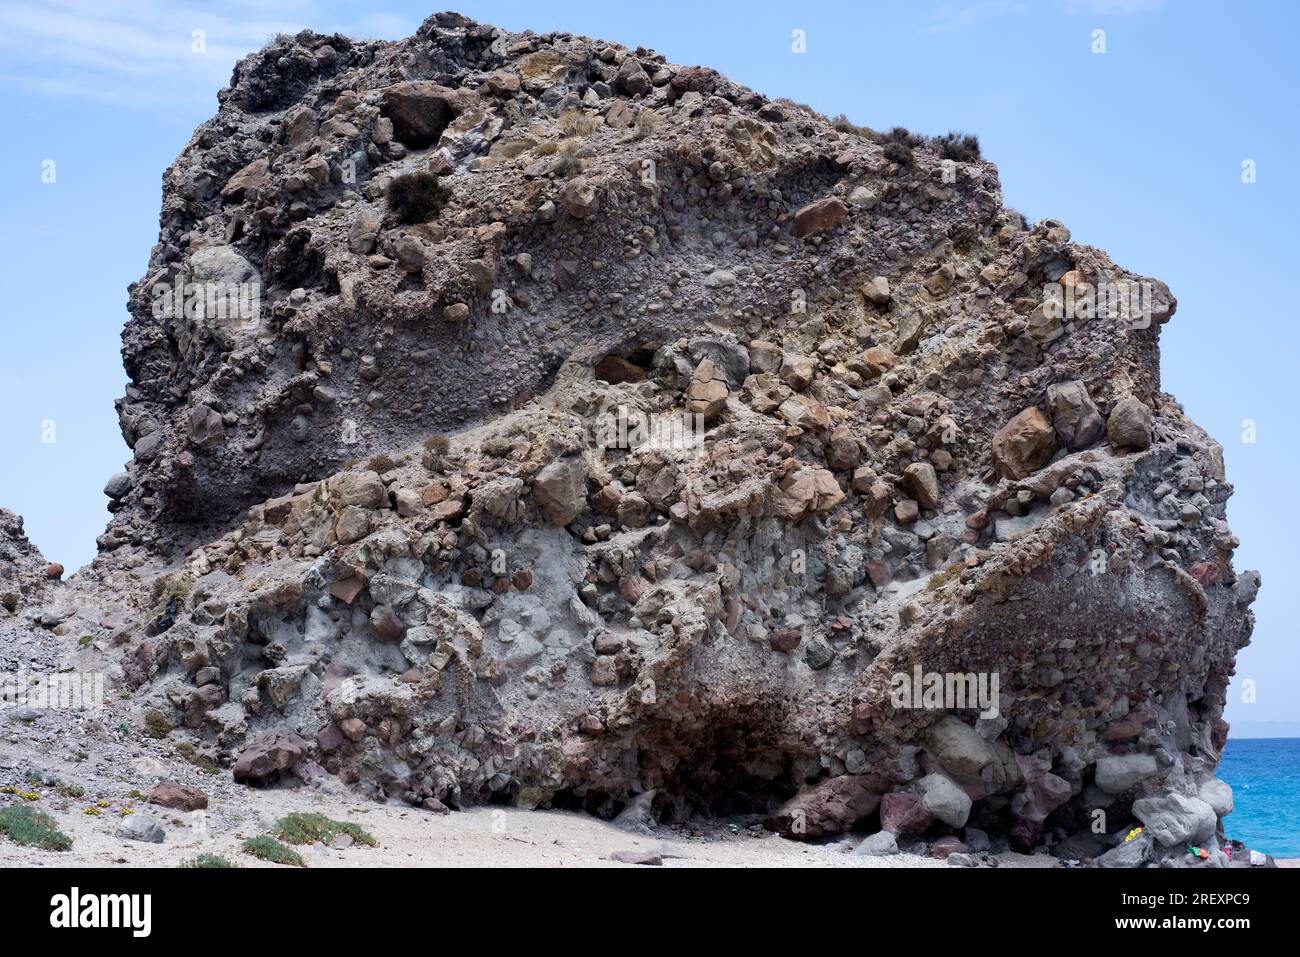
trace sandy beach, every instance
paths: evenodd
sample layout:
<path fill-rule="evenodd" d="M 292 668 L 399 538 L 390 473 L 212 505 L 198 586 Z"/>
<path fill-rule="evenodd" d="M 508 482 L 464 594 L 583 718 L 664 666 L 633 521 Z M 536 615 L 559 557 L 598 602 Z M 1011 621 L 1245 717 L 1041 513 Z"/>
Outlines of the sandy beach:
<path fill-rule="evenodd" d="M 46 806 L 75 844 L 69 852 L 55 853 L 0 841 L 0 866 L 117 866 L 174 867 L 202 853 L 219 854 L 245 867 L 276 867 L 239 851 L 243 840 L 265 832 L 281 816 L 296 811 L 317 811 L 361 826 L 378 840 L 378 846 L 327 847 L 321 844 L 296 847 L 308 867 L 387 867 L 410 866 L 465 867 L 638 867 L 611 858 L 616 852 L 647 852 L 659 858 L 663 867 L 782 867 L 948 868 L 945 862 L 906 854 L 884 857 L 853 857 L 854 837 L 828 844 L 799 844 L 768 833 L 719 824 L 664 829 L 653 835 L 633 834 L 581 813 L 488 807 L 444 814 L 387 805 L 368 805 L 345 797 L 300 789 L 237 793 L 217 798 L 204 816 L 137 804 L 138 813 L 150 813 L 164 824 L 168 838 L 161 844 L 127 841 L 115 836 L 121 814 L 88 815 L 71 806 L 64 812 Z M 1049 867 L 1057 865 L 1052 857 L 1008 854 L 998 860 L 1002 866 Z"/>

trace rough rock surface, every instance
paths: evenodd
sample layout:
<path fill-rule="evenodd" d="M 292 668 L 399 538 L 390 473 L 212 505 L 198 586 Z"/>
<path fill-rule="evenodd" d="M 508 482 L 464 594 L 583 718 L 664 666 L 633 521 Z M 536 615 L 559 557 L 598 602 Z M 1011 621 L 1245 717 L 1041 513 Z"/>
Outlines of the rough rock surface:
<path fill-rule="evenodd" d="M 131 295 L 123 352 L 130 383 L 117 408 L 132 460 L 106 487 L 112 517 L 97 561 L 67 584 L 46 582 L 7 512 L 0 527 L 0 589 L 20 595 L 0 627 L 92 636 L 94 659 L 134 699 L 140 728 L 187 743 L 198 757 L 257 785 L 333 775 L 371 797 L 437 809 L 493 802 L 586 809 L 609 818 L 650 790 L 648 818 L 672 822 L 702 811 L 758 814 L 795 839 L 888 822 L 960 853 L 972 831 L 1020 849 L 1083 845 L 1101 810 L 1113 862 L 1183 861 L 1180 848 L 1147 839 L 1120 845 L 1142 816 L 1164 837 L 1194 832 L 1222 865 L 1222 832 L 1204 817 L 1232 806 L 1211 781 L 1225 740 L 1224 697 L 1237 650 L 1248 641 L 1258 574 L 1234 571 L 1222 451 L 1159 387 L 1158 339 L 1176 304 L 1163 284 L 1129 274 L 1051 219 L 1031 225 L 1002 205 L 996 167 L 937 141 L 901 142 L 738 87 L 712 70 L 568 34 L 515 34 L 440 13 L 401 43 L 299 33 L 241 61 L 219 107 L 164 176 L 160 239 Z M 1047 313 L 1046 286 L 1149 282 L 1151 322 Z M 994 715 L 973 703 L 899 701 L 894 678 L 918 673 L 998 675 Z M 168 292 L 197 282 L 204 305 L 176 307 Z M 29 605 L 51 588 L 74 621 Z"/>
<path fill-rule="evenodd" d="M 0 610 L 0 614 L 17 612 L 21 608 L 39 603 L 45 596 L 49 582 L 48 565 L 36 547 L 27 539 L 22 518 L 7 509 L 0 508 Z"/>

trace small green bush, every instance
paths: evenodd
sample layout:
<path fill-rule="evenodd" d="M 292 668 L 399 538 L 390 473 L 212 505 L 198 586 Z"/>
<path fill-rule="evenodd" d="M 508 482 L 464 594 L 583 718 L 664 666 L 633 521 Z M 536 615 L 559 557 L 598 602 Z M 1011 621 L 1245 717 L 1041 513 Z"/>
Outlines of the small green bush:
<path fill-rule="evenodd" d="M 26 846 L 35 846 L 54 851 L 68 851 L 72 845 L 72 839 L 58 830 L 54 819 L 47 814 L 28 806 L 13 806 L 0 809 L 0 833 L 5 835 L 18 844 Z"/>
<path fill-rule="evenodd" d="M 395 177 L 388 185 L 387 192 L 388 207 L 402 223 L 410 225 L 426 222 L 437 217 L 446 202 L 446 196 L 439 177 L 430 172 L 421 170 Z"/>
<path fill-rule="evenodd" d="M 176 746 L 175 752 L 204 773 L 214 775 L 221 773 L 221 769 L 208 757 L 198 752 L 197 748 L 190 742 L 182 742 Z"/>
<path fill-rule="evenodd" d="M 169 575 L 161 576 L 152 583 L 151 592 L 152 608 L 146 620 L 146 632 L 150 635 L 157 635 L 169 630 L 185 610 L 193 580 L 191 576 L 181 571 Z"/>
<path fill-rule="evenodd" d="M 567 137 L 575 137 L 580 138 L 588 136 L 600 128 L 602 122 L 599 117 L 586 113 L 580 110 L 567 110 L 559 117 L 559 123 L 562 133 Z"/>
<path fill-rule="evenodd" d="M 223 856 L 209 853 L 202 853 L 179 864 L 178 867 L 188 869 L 235 869 L 239 866 Z"/>
<path fill-rule="evenodd" d="M 384 453 L 381 453 L 370 458 L 367 463 L 367 468 L 382 475 L 398 467 L 399 463 L 390 456 Z"/>
<path fill-rule="evenodd" d="M 480 451 L 484 454 L 492 457 L 503 458 L 511 453 L 511 444 L 509 439 L 505 436 L 498 435 L 484 439 L 480 444 Z"/>
<path fill-rule="evenodd" d="M 378 846 L 375 838 L 356 824 L 334 820 L 314 812 L 294 812 L 277 821 L 274 831 L 275 836 L 289 843 L 298 845 L 314 843 L 318 841 L 328 844 L 339 834 L 345 833 L 351 835 L 356 842 L 370 846 Z"/>
<path fill-rule="evenodd" d="M 647 138 L 659 127 L 662 119 L 658 114 L 649 109 L 642 109 L 637 115 L 635 122 L 635 128 L 634 139 L 641 140 Z"/>
<path fill-rule="evenodd" d="M 585 167 L 585 162 L 579 154 L 582 144 L 576 139 L 566 139 L 561 143 L 558 151 L 551 165 L 552 171 L 558 176 L 570 178 L 581 173 Z"/>
<path fill-rule="evenodd" d="M 884 156 L 892 162 L 902 166 L 911 166 L 914 162 L 913 150 L 905 143 L 895 140 L 888 140 L 884 146 Z"/>
<path fill-rule="evenodd" d="M 967 134 L 951 131 L 945 136 L 936 138 L 935 142 L 938 147 L 943 158 L 961 162 L 972 162 L 981 159 L 981 152 L 978 137 L 972 134 Z"/>
<path fill-rule="evenodd" d="M 964 562 L 956 562 L 949 565 L 932 576 L 926 584 L 927 590 L 934 591 L 940 590 L 950 582 L 958 578 L 966 569 Z"/>
<path fill-rule="evenodd" d="M 242 845 L 243 851 L 260 859 L 279 864 L 298 866 L 304 866 L 304 862 L 299 854 L 272 837 L 264 835 L 245 840 Z"/>
<path fill-rule="evenodd" d="M 871 139 L 875 136 L 874 131 L 856 124 L 849 120 L 845 114 L 841 113 L 834 117 L 831 121 L 833 126 L 837 131 L 854 135 L 865 138 Z"/>
<path fill-rule="evenodd" d="M 171 721 L 159 709 L 151 709 L 144 715 L 145 732 L 154 738 L 164 738 L 173 730 Z"/>
<path fill-rule="evenodd" d="M 902 126 L 895 126 L 884 135 L 884 140 L 899 143 L 914 149 L 924 145 L 925 139 L 922 135 L 914 133 Z"/>
<path fill-rule="evenodd" d="M 25 780 L 30 784 L 37 787 L 43 786 L 51 789 L 61 796 L 71 798 L 80 798 L 84 796 L 84 790 L 81 786 L 65 782 L 52 774 L 32 769 L 28 769 L 25 774 Z M 5 788 L 0 790 L 17 795 L 29 800 L 35 800 L 39 795 L 32 793 L 26 793 L 16 788 Z"/>

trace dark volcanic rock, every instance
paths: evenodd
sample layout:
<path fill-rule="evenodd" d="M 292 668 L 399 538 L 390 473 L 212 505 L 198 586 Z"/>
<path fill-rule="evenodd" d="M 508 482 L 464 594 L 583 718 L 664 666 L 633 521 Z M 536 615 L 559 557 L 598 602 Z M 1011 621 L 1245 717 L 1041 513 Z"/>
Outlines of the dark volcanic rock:
<path fill-rule="evenodd" d="M 1231 807 L 1212 778 L 1225 740 L 1224 697 L 1237 652 L 1249 639 L 1258 574 L 1235 569 L 1222 450 L 1160 389 L 1159 346 L 1175 301 L 1158 282 L 1149 322 L 1061 317 L 1047 306 L 1062 289 L 1143 282 L 1052 219 L 1029 224 L 1002 204 L 997 168 L 971 149 L 957 162 L 926 137 L 844 128 L 790 101 L 772 102 L 711 70 L 568 34 L 515 34 L 442 13 L 399 43 L 303 33 L 279 37 L 238 64 L 219 107 L 165 174 L 159 240 L 132 292 L 122 351 L 130 382 L 117 410 L 131 464 L 105 486 L 113 516 L 83 590 L 119 591 L 137 616 L 109 642 L 152 734 L 200 744 L 250 784 L 319 766 L 370 797 L 437 809 L 489 802 L 584 807 L 608 818 L 652 790 L 656 806 L 761 815 L 783 834 L 807 838 L 879 823 L 959 854 L 961 829 L 1023 848 L 1070 839 L 1106 810 L 1108 848 L 1144 818 L 1161 840 L 1104 852 L 1107 863 L 1179 862 L 1185 833 L 1223 863 L 1219 822 Z M 56 587 L 10 518 L 0 515 L 0 591 L 19 601 Z"/>

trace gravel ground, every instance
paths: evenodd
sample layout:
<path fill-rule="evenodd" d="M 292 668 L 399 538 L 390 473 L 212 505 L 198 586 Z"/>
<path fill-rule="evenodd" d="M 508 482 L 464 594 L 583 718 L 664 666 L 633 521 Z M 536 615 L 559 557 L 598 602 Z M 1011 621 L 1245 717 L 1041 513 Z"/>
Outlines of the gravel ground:
<path fill-rule="evenodd" d="M 946 867 L 943 862 L 905 854 L 883 858 L 856 858 L 847 853 L 854 841 L 818 845 L 798 844 L 768 833 L 732 832 L 728 826 L 714 823 L 647 836 L 628 833 L 588 815 L 555 811 L 529 811 L 511 808 L 479 808 L 443 815 L 395 806 L 366 805 L 339 795 L 302 788 L 240 793 L 214 802 L 206 817 L 206 832 L 193 815 L 137 804 L 138 813 L 153 813 L 168 829 L 165 844 L 126 841 L 114 835 L 120 815 L 106 809 L 101 816 L 87 815 L 70 806 L 65 812 L 43 798 L 40 802 L 75 843 L 68 853 L 49 852 L 0 841 L 0 866 L 174 866 L 203 852 L 221 854 L 245 866 L 272 866 L 239 851 L 241 840 L 264 832 L 276 818 L 293 811 L 316 811 L 360 825 L 377 839 L 378 847 L 329 848 L 321 844 L 297 848 L 309 867 L 381 867 L 400 866 L 619 867 L 636 866 L 609 859 L 616 852 L 652 852 L 661 856 L 664 867 Z M 1051 858 L 1003 855 L 1002 866 L 1053 866 Z"/>
<path fill-rule="evenodd" d="M 23 803 L 52 815 L 59 829 L 73 839 L 73 849 L 63 853 L 19 846 L 0 836 L 0 866 L 174 866 L 201 853 L 221 854 L 245 866 L 272 866 L 239 851 L 244 840 L 267 832 L 280 817 L 295 811 L 317 811 L 335 819 L 357 823 L 377 839 L 378 847 L 329 848 L 321 844 L 297 848 L 310 867 L 370 867 L 407 866 L 634 867 L 609 858 L 616 852 L 654 852 L 666 867 L 947 867 L 944 862 L 907 854 L 875 859 L 849 855 L 861 836 L 819 845 L 789 841 L 757 827 L 753 821 L 710 820 L 660 828 L 653 834 L 631 833 L 582 813 L 485 806 L 441 815 L 400 804 L 381 805 L 360 800 L 334 778 L 323 777 L 315 785 L 257 790 L 233 783 L 227 770 L 208 774 L 178 757 L 167 741 L 133 739 L 117 731 L 111 715 L 79 722 L 67 715 L 47 712 L 27 722 L 12 714 L 0 719 L 0 789 L 0 808 Z M 163 777 L 201 788 L 209 797 L 208 809 L 190 813 L 149 805 L 144 796 Z M 160 844 L 126 840 L 114 834 L 125 816 L 149 813 L 165 827 L 166 841 Z M 1001 866 L 1055 866 L 1051 857 L 1007 854 L 1000 858 Z"/>

